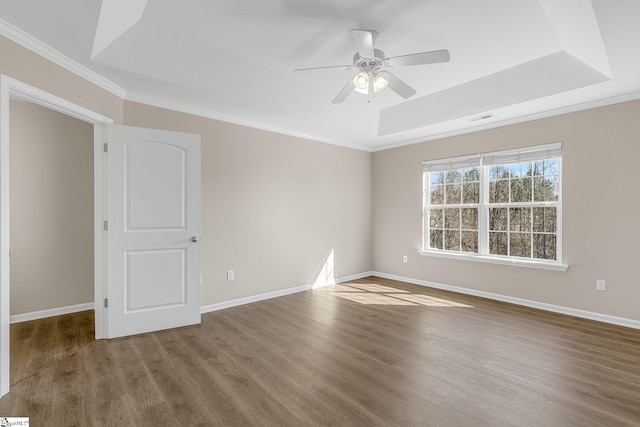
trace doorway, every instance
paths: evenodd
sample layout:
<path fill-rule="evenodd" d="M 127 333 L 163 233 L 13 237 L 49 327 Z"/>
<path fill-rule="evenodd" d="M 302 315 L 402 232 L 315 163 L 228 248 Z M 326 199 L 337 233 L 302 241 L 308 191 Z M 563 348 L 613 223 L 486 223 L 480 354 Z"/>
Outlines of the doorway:
<path fill-rule="evenodd" d="M 11 255 L 10 264 L 11 364 L 11 380 L 12 385 L 73 352 L 92 341 L 95 335 L 93 317 L 94 302 L 93 243 L 93 125 L 33 103 L 16 100 L 10 100 L 10 225 Z M 77 312 L 86 312 L 82 315 L 70 316 Z"/>
<path fill-rule="evenodd" d="M 4 75 L 0 79 L 0 397 L 8 393 L 10 385 L 10 356 L 9 351 L 10 329 L 10 260 L 9 256 L 10 240 L 10 164 L 9 160 L 10 150 L 10 100 L 31 102 L 90 124 L 93 126 L 93 163 L 94 167 L 93 222 L 94 270 L 93 274 L 94 294 L 94 301 L 102 301 L 104 296 L 103 257 L 105 252 L 102 231 L 104 181 L 103 174 L 106 160 L 102 154 L 104 125 L 112 124 L 113 120 L 99 114 Z M 101 304 L 95 304 L 95 339 L 104 338 L 105 312 Z"/>

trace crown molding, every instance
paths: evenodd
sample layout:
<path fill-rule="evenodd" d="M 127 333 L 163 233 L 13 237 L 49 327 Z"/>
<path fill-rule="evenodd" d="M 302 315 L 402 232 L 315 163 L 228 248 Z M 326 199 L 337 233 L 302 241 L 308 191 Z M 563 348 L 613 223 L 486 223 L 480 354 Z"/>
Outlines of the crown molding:
<path fill-rule="evenodd" d="M 84 66 L 72 60 L 63 54 L 23 31 L 4 20 L 0 18 L 0 35 L 43 57 L 99 87 L 123 99 L 128 92 L 123 88 Z"/>
<path fill-rule="evenodd" d="M 573 113 L 607 106 L 636 100 L 640 99 L 640 91 L 635 91 L 610 97 L 602 98 L 575 104 L 518 116 L 502 120 L 494 121 L 485 124 L 434 134 L 426 135 L 423 137 L 413 138 L 381 145 L 374 146 L 371 151 L 376 152 L 388 150 L 405 146 L 467 134 L 498 128 L 521 123 Z"/>
<path fill-rule="evenodd" d="M 369 145 L 336 140 L 327 139 L 293 131 L 242 118 L 234 115 L 225 114 L 215 110 L 199 107 L 188 104 L 168 100 L 164 98 L 158 98 L 144 94 L 129 91 L 125 97 L 125 101 L 138 103 L 192 115 L 221 121 L 247 127 L 285 135 L 304 139 L 309 141 L 313 141 L 371 153 L 372 149 Z"/>
<path fill-rule="evenodd" d="M 314 141 L 364 151 L 371 152 L 371 147 L 367 145 L 324 139 L 263 124 L 222 113 L 212 110 L 175 102 L 138 93 L 132 93 L 112 82 L 95 72 L 76 62 L 49 46 L 4 20 L 0 18 L 0 35 L 12 41 L 103 89 L 126 101 L 135 102 L 226 122 Z"/>
<path fill-rule="evenodd" d="M 176 102 L 139 93 L 130 92 L 97 73 L 82 65 L 4 20 L 0 18 L 0 35 L 12 41 L 124 100 L 148 105 L 263 130 L 319 142 L 367 152 L 377 152 L 430 141 L 497 128 L 520 123 L 581 111 L 634 100 L 640 99 L 640 92 L 632 92 L 553 109 L 541 111 L 461 129 L 429 134 L 381 144 L 376 144 L 375 140 L 370 144 L 359 143 L 335 140 L 305 134 L 226 114 L 213 110 Z"/>

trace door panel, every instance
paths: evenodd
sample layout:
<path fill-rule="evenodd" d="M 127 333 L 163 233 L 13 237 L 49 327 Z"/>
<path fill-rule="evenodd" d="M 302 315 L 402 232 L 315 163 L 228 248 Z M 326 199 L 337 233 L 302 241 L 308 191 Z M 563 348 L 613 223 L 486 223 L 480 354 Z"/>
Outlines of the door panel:
<path fill-rule="evenodd" d="M 201 258 L 200 243 L 191 241 L 193 236 L 200 237 L 200 137 L 196 135 L 111 125 L 108 130 L 108 302 L 108 337 L 110 338 L 200 323 L 200 298 Z"/>
<path fill-rule="evenodd" d="M 125 312 L 129 313 L 151 309 L 175 307 L 186 304 L 186 284 L 187 280 L 185 266 L 186 251 L 182 249 L 165 250 L 150 251 L 127 251 L 126 255 L 125 308 Z"/>
<path fill-rule="evenodd" d="M 186 220 L 185 216 L 187 208 L 186 185 L 187 162 L 186 150 L 161 142 L 141 142 L 137 144 L 127 145 L 125 153 L 126 159 L 125 170 L 126 178 L 125 182 L 127 197 L 126 203 L 127 225 L 127 230 L 145 230 L 164 229 L 182 230 L 186 228 Z M 147 159 L 154 159 L 150 163 Z"/>

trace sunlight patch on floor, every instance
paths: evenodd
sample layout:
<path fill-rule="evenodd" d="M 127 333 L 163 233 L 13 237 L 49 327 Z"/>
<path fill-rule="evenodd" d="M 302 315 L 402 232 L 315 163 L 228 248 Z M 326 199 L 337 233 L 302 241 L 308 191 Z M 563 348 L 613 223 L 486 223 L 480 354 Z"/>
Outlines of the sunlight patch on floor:
<path fill-rule="evenodd" d="M 349 287 L 368 292 L 385 293 L 383 292 L 390 293 L 410 293 L 407 291 L 386 286 L 375 284 L 349 284 L 344 286 Z"/>
<path fill-rule="evenodd" d="M 473 307 L 473 306 L 445 299 L 394 288 L 376 284 L 342 284 L 325 287 L 321 291 L 338 297 L 362 304 L 371 305 L 410 306 L 445 307 Z"/>
<path fill-rule="evenodd" d="M 368 293 L 362 293 L 358 292 L 354 293 L 348 292 L 337 292 L 332 294 L 339 297 L 363 304 L 372 305 L 394 305 L 417 306 L 418 304 L 404 300 L 395 298 L 389 295 Z"/>

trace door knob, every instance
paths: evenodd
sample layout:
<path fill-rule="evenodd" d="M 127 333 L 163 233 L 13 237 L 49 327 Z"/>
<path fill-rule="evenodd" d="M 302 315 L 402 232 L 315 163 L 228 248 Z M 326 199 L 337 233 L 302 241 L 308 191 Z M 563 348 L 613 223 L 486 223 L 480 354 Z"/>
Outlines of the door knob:
<path fill-rule="evenodd" d="M 201 240 L 202 240 L 202 237 L 196 236 L 192 236 L 191 241 L 191 242 L 196 243 Z"/>

